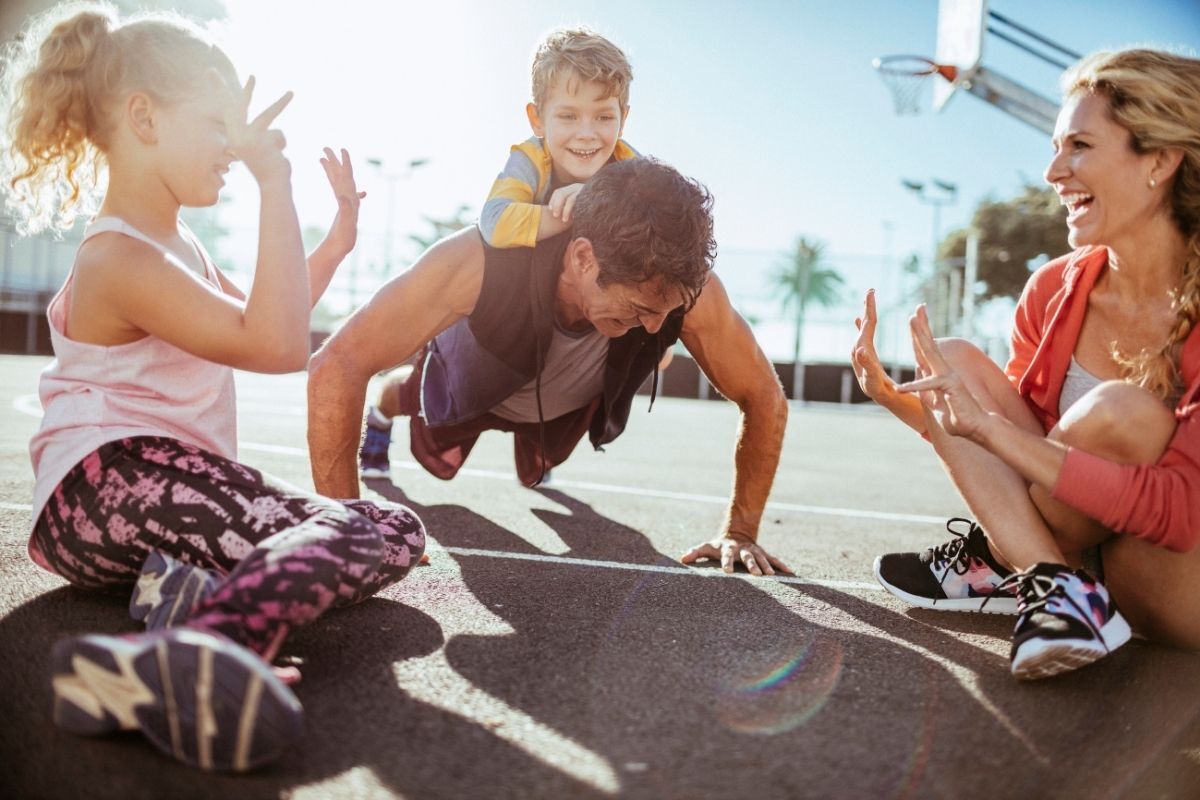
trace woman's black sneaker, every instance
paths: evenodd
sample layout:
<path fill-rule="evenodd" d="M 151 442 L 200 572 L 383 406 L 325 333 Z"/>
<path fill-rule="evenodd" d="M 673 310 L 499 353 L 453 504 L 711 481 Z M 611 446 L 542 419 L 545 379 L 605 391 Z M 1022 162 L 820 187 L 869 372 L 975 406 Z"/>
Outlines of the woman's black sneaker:
<path fill-rule="evenodd" d="M 975 522 L 961 518 L 951 518 L 945 526 L 955 538 L 921 553 L 894 553 L 877 557 L 874 563 L 875 576 L 885 589 L 900 599 L 917 606 L 940 610 L 1012 614 L 1018 613 L 1017 593 L 1013 587 L 1004 585 L 1011 572 L 998 563 L 990 552 L 984 532 Z M 956 530 L 956 526 L 968 526 L 965 533 Z"/>

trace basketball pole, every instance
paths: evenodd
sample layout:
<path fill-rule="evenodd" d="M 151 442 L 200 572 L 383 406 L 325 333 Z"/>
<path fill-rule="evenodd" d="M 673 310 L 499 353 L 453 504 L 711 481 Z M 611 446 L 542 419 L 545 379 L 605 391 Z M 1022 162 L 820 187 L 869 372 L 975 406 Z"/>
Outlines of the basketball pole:
<path fill-rule="evenodd" d="M 960 79 L 959 86 L 1019 120 L 1048 135 L 1052 136 L 1059 108 L 1058 104 L 993 71 L 981 66 L 964 78 Z"/>

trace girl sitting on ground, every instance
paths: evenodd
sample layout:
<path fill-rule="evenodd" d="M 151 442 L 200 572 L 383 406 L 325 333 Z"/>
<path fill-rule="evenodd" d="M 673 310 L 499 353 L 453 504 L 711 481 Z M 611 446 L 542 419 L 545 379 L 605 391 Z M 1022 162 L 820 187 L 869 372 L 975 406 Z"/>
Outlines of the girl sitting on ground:
<path fill-rule="evenodd" d="M 35 478 L 30 556 L 36 563 L 83 589 L 134 594 L 131 610 L 148 624 L 146 632 L 127 636 L 86 635 L 58 642 L 52 655 L 55 723 L 81 735 L 137 728 L 165 754 L 205 769 L 243 771 L 276 758 L 301 731 L 301 707 L 286 681 L 298 675 L 269 665 L 287 635 L 332 607 L 358 601 L 401 579 L 423 553 L 422 523 L 404 506 L 330 500 L 291 487 L 237 462 L 233 368 L 278 374 L 305 368 L 309 350 L 308 315 L 356 238 L 359 199 L 348 155 L 326 150 L 322 163 L 339 205 L 329 236 L 305 259 L 282 132 L 269 127 L 290 100 L 290 92 L 248 122 L 254 79 L 242 86 L 229 59 L 198 28 L 178 17 L 152 14 L 120 22 L 111 6 L 70 6 L 35 20 L 5 60 L 7 123 L 3 183 L 25 230 L 67 229 L 107 177 L 98 213 L 89 223 L 72 269 L 48 310 L 55 359 L 41 375 L 42 424 L 30 444 Z M 179 217 L 181 207 L 213 206 L 235 160 L 247 166 L 261 194 L 258 262 L 248 296 L 226 279 Z"/>

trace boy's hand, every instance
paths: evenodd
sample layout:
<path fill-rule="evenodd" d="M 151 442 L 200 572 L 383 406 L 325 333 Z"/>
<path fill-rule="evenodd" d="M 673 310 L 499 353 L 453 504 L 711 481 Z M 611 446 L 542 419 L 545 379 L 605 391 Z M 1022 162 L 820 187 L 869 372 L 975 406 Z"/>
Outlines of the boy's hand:
<path fill-rule="evenodd" d="M 255 84 L 255 78 L 250 75 L 242 91 L 241 101 L 232 105 L 226 113 L 226 127 L 228 134 L 228 148 L 235 158 L 243 162 L 260 184 L 275 177 L 290 178 L 290 164 L 282 154 L 286 141 L 282 131 L 268 127 L 291 101 L 293 93 L 289 91 L 250 122 L 247 122 L 249 108 Z"/>
<path fill-rule="evenodd" d="M 569 223 L 577 195 L 585 184 L 577 183 L 562 187 L 554 191 L 547 205 L 553 216 L 565 223 Z"/>
<path fill-rule="evenodd" d="M 366 197 L 366 192 L 357 190 L 350 157 L 346 149 L 341 149 L 341 160 L 327 146 L 320 161 L 338 203 L 338 212 L 326 239 L 347 254 L 356 244 L 358 215 L 361 199 Z"/>

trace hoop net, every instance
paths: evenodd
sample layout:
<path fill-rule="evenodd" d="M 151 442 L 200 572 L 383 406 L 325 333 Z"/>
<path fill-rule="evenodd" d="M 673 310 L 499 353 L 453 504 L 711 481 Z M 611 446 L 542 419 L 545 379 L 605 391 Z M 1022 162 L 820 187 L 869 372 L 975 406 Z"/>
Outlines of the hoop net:
<path fill-rule="evenodd" d="M 900 116 L 917 114 L 921 112 L 928 89 L 931 85 L 928 79 L 932 76 L 939 74 L 953 81 L 953 67 L 940 67 L 926 57 L 903 56 L 887 56 L 875 59 L 873 65 L 881 79 L 892 95 L 895 113 Z"/>

